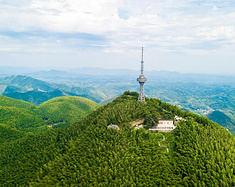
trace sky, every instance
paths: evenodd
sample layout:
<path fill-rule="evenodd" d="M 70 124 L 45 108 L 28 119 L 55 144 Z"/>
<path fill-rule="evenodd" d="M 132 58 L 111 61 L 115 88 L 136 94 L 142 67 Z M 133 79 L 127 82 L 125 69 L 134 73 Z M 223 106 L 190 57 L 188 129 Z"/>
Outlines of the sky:
<path fill-rule="evenodd" d="M 228 74 L 235 74 L 235 1 L 231 0 L 137 0 L 22 0 L 0 0 L 0 65 L 7 66 L 45 67 L 49 69 L 62 69 L 86 67 L 93 67 L 127 69 L 140 69 L 141 47 L 144 47 L 145 70 L 158 70 L 175 71 L 185 73 Z"/>

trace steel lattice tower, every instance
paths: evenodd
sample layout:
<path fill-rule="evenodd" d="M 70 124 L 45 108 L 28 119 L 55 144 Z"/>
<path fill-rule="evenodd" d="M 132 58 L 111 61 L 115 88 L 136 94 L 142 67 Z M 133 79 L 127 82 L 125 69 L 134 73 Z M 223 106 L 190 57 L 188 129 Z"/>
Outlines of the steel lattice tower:
<path fill-rule="evenodd" d="M 140 86 L 140 90 L 138 98 L 138 101 L 145 101 L 144 92 L 144 83 L 148 80 L 144 77 L 143 70 L 144 66 L 143 55 L 143 46 L 142 48 L 142 53 L 141 68 L 141 75 L 140 73 L 139 78 L 137 78 L 138 83 L 139 81 Z"/>

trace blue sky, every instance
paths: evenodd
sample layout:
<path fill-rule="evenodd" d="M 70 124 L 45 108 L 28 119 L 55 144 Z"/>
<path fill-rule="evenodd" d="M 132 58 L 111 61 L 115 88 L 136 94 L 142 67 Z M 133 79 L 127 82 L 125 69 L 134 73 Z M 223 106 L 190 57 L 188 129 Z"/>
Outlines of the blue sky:
<path fill-rule="evenodd" d="M 144 47 L 144 57 L 146 70 L 165 70 L 192 73 L 235 74 L 235 3 L 231 0 L 147 0 L 82 0 L 23 0 L 19 1 L 11 0 L 0 0 L 0 65 L 16 66 L 45 67 L 56 69 L 74 68 L 87 66 L 92 67 L 132 69 L 138 69 L 140 65 L 141 47 Z"/>

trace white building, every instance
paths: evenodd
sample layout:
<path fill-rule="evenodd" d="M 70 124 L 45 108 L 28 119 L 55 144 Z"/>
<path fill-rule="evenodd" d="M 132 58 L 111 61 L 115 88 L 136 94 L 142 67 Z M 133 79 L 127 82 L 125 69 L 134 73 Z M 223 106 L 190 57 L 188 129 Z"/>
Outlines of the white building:
<path fill-rule="evenodd" d="M 162 132 L 167 132 L 171 131 L 177 127 L 174 125 L 174 119 L 159 119 L 159 123 L 155 126 L 154 126 L 148 130 Z"/>
<path fill-rule="evenodd" d="M 175 120 L 178 121 L 182 120 L 184 118 L 177 116 L 175 116 Z"/>
<path fill-rule="evenodd" d="M 111 123 L 111 124 L 107 126 L 107 128 L 111 128 L 119 130 L 119 127 L 118 126 Z"/>

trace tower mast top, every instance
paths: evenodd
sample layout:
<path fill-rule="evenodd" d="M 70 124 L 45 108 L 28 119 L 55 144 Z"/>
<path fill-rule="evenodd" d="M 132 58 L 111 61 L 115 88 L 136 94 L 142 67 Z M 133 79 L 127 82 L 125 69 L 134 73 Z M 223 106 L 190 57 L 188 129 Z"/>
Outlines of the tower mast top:
<path fill-rule="evenodd" d="M 143 75 L 143 67 L 144 69 L 143 62 L 144 64 L 143 57 L 143 46 L 142 49 L 142 54 L 141 67 L 141 75 Z"/>

